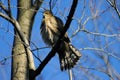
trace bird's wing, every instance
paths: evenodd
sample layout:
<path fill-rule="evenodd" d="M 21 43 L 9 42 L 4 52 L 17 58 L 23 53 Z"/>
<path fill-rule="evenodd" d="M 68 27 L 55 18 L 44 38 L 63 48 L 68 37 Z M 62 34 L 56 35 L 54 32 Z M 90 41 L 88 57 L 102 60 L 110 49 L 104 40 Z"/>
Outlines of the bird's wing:
<path fill-rule="evenodd" d="M 57 20 L 57 25 L 59 26 L 58 29 L 62 34 L 63 28 L 64 30 L 64 25 L 61 19 L 55 16 L 56 22 Z M 65 35 L 63 39 L 64 41 L 69 42 L 70 42 L 70 40 L 66 32 Z"/>

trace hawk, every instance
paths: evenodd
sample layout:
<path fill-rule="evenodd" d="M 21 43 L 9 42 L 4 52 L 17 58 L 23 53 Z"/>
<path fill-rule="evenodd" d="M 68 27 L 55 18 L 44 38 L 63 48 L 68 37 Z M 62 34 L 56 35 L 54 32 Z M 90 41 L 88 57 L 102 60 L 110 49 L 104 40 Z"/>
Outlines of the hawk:
<path fill-rule="evenodd" d="M 53 13 L 48 10 L 46 10 L 45 12 L 44 10 L 42 23 L 40 29 L 42 31 L 40 31 L 44 42 L 48 45 L 52 47 L 54 46 L 59 38 L 59 35 L 60 37 L 62 30 L 63 32 L 64 25 L 61 19 L 53 15 Z M 63 38 L 59 48 L 57 51 L 57 52 L 59 56 L 59 58 L 61 69 L 62 70 L 70 69 L 74 67 L 74 66 L 78 61 L 81 56 L 81 53 L 71 44 L 69 39 L 67 35 L 67 33 L 66 33 Z"/>

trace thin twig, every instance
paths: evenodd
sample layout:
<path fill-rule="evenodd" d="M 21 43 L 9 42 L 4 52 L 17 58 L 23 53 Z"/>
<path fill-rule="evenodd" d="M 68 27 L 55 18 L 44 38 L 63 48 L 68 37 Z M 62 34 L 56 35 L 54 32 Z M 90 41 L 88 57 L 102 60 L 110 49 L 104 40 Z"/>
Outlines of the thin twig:
<path fill-rule="evenodd" d="M 33 42 L 29 40 L 30 43 L 34 45 L 35 49 L 30 50 L 33 51 L 37 51 L 38 53 L 38 50 L 47 48 L 51 48 L 49 47 L 44 47 L 38 48 Z M 7 32 L 8 32 L 14 36 L 14 37 L 18 38 L 18 36 L 16 36 L 13 32 L 9 31 L 7 31 L 4 27 L 0 27 L 0 29 L 2 29 Z M 38 59 L 39 63 L 40 62 L 42 61 L 33 53 L 33 54 L 36 59 Z M 24 42 L 20 40 L 21 43 L 25 45 L 25 43 Z M 25 52 L 24 51 L 24 53 L 25 53 Z"/>
<path fill-rule="evenodd" d="M 117 7 L 116 2 L 116 0 L 113 0 L 113 2 L 109 0 L 105 0 L 112 6 L 110 7 L 113 7 L 117 14 L 120 20 L 120 12 Z"/>
<path fill-rule="evenodd" d="M 108 73 L 102 70 L 100 70 L 95 68 L 91 68 L 87 67 L 89 68 L 81 66 L 80 68 L 85 69 L 93 70 L 101 72 L 105 74 L 110 77 L 110 78 L 114 80 L 114 78 Z"/>
<path fill-rule="evenodd" d="M 110 56 L 114 57 L 115 59 L 120 60 L 120 58 L 109 52 L 104 50 L 104 49 L 97 48 L 85 47 L 87 48 L 82 48 L 78 50 L 94 50 L 103 52 L 109 55 Z"/>
<path fill-rule="evenodd" d="M 2 2 L 0 2 L 0 6 L 3 10 L 4 11 L 7 13 L 8 13 L 8 8 L 7 10 L 6 6 L 4 6 Z"/>
<path fill-rule="evenodd" d="M 0 59 L 0 64 L 3 64 L 4 63 L 9 59 L 15 56 L 21 55 L 27 52 L 22 52 L 14 55 L 13 55 L 5 57 L 1 60 Z M 42 50 L 40 49 L 50 48 L 48 47 L 42 47 L 40 48 L 33 49 L 30 51 Z M 38 58 L 37 56 L 34 57 L 37 57 L 36 59 L 38 59 L 39 62 L 40 61 L 41 62 L 40 58 L 39 60 Z M 34 52 L 33 55 L 35 55 Z"/>
<path fill-rule="evenodd" d="M 85 33 L 92 34 L 98 36 L 111 37 L 120 37 L 120 34 L 111 34 L 113 35 L 99 33 L 91 32 L 86 29 L 82 29 L 79 31 L 87 32 Z"/>
<path fill-rule="evenodd" d="M 73 80 L 72 74 L 72 70 L 68 70 L 69 74 L 69 80 Z"/>
<path fill-rule="evenodd" d="M 49 4 L 50 8 L 50 12 L 52 12 L 52 0 L 50 0 Z"/>
<path fill-rule="evenodd" d="M 11 7 L 10 0 L 8 0 L 8 14 L 11 18 L 12 16 Z"/>

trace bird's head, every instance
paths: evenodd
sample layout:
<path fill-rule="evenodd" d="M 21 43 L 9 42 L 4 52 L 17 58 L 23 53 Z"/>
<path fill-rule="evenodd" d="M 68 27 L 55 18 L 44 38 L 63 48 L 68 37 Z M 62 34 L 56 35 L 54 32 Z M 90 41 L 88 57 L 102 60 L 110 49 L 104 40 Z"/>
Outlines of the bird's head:
<path fill-rule="evenodd" d="M 45 10 L 43 14 L 44 17 L 47 17 L 52 16 L 52 12 L 49 10 Z"/>

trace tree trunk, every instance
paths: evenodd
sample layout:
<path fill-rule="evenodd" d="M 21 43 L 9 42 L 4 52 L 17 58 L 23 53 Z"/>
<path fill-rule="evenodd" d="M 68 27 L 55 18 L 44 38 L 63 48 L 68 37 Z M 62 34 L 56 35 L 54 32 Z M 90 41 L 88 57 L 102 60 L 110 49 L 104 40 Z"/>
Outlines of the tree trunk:
<path fill-rule="evenodd" d="M 14 38 L 14 42 L 12 55 L 14 55 L 12 59 L 12 63 L 11 76 L 11 80 L 29 80 L 29 73 L 30 75 L 29 71 L 30 67 L 29 69 L 29 61 L 28 57 L 29 58 L 28 56 L 29 52 L 28 54 L 26 47 L 22 44 L 24 44 L 21 40 L 16 30 L 15 29 L 15 33 L 16 37 Z M 18 0 L 18 8 L 22 8 L 20 9 L 18 9 L 17 18 L 18 22 L 21 27 L 21 31 L 23 32 L 25 37 L 29 40 L 30 40 L 30 37 L 32 28 L 32 24 L 34 20 L 34 15 L 35 15 L 34 13 L 36 12 L 32 12 L 30 8 L 31 7 L 31 3 L 30 0 Z M 33 62 L 34 64 L 33 57 L 29 57 L 31 58 L 32 67 L 33 71 L 35 68 Z"/>
<path fill-rule="evenodd" d="M 21 41 L 18 34 L 16 33 L 18 32 L 15 32 L 17 37 L 14 38 L 14 42 L 12 55 L 16 55 L 12 57 L 12 65 L 11 74 L 12 72 L 11 76 L 11 80 L 28 80 L 29 75 L 27 74 L 29 74 L 28 69 L 27 61 L 26 52 L 24 46 Z"/>

